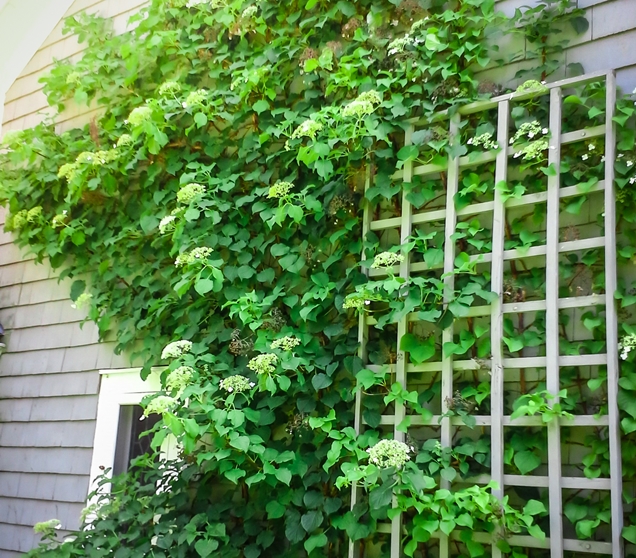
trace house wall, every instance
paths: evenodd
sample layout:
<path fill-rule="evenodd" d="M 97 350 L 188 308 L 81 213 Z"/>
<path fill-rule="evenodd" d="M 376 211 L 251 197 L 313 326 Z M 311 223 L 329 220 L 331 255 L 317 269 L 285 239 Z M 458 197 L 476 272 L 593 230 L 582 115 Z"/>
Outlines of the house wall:
<path fill-rule="evenodd" d="M 71 308 L 68 283 L 58 281 L 46 263 L 38 265 L 15 246 L 9 233 L 0 232 L 0 320 L 8 331 L 6 338 L 8 352 L 0 358 L 0 558 L 16 557 L 33 547 L 37 540 L 32 531 L 32 524 L 55 517 L 60 519 L 66 529 L 75 529 L 87 494 L 99 385 L 99 369 L 129 366 L 126 358 L 114 356 L 111 344 L 98 344 L 95 325 L 88 323 L 81 327 L 82 313 Z M 636 0 L 579 0 L 579 5 L 587 10 L 590 28 L 584 36 L 574 41 L 563 57 L 563 63 L 582 62 L 586 72 L 617 68 L 620 84 L 630 92 L 636 84 Z M 81 55 L 81 49 L 74 37 L 64 37 L 59 23 L 6 94 L 2 131 L 25 128 L 37 124 L 46 110 L 46 100 L 38 79 L 50 69 L 54 59 L 74 58 Z M 66 16 L 84 9 L 114 18 L 116 30 L 123 30 L 129 17 L 145 0 L 75 0 Z M 92 112 L 84 108 L 68 110 L 58 121 L 61 130 L 81 125 L 89 120 Z M 484 75 L 501 83 L 514 83 L 513 77 L 520 64 L 487 69 Z M 502 0 L 497 5 L 508 13 L 533 0 Z M 514 48 L 524 48 L 523 42 L 511 41 Z M 4 212 L 0 210 L 0 225 L 4 223 Z"/>
<path fill-rule="evenodd" d="M 100 378 L 97 370 L 130 366 L 129 358 L 114 355 L 112 343 L 98 343 L 97 327 L 91 322 L 81 325 L 85 313 L 72 308 L 69 297 L 70 282 L 59 282 L 47 263 L 38 264 L 14 244 L 11 234 L 2 231 L 6 212 L 0 208 L 0 320 L 6 331 L 7 352 L 0 357 L 0 558 L 20 556 L 35 546 L 40 538 L 33 533 L 34 523 L 54 518 L 61 520 L 64 529 L 77 529 L 88 491 Z M 6 94 L 3 131 L 33 126 L 41 120 L 47 102 L 37 79 L 50 69 L 54 59 L 79 56 L 81 49 L 73 37 L 63 36 L 61 21 L 48 37 Z M 114 18 L 117 30 L 123 30 L 129 16 L 144 2 L 140 0 L 76 0 L 66 14 L 71 15 L 84 9 Z M 65 129 L 86 123 L 91 118 L 87 110 L 71 109 L 60 121 L 60 128 Z"/>

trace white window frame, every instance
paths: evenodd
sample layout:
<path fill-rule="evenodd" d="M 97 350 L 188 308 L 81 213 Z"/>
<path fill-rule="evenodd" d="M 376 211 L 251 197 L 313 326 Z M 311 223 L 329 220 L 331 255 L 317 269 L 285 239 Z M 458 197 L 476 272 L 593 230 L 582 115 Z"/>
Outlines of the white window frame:
<path fill-rule="evenodd" d="M 101 378 L 98 402 L 92 461 L 90 471 L 89 493 L 97 488 L 96 480 L 104 475 L 104 469 L 110 469 L 108 476 L 112 476 L 112 469 L 114 465 L 121 406 L 130 405 L 139 405 L 144 397 L 156 393 L 161 390 L 160 374 L 165 367 L 152 369 L 145 381 L 140 376 L 141 368 L 132 368 L 103 370 L 99 371 Z M 167 459 L 177 458 L 178 446 L 176 439 L 173 435 L 168 435 L 162 444 L 161 449 L 162 456 Z M 110 484 L 105 484 L 100 489 L 100 493 L 110 492 Z"/>

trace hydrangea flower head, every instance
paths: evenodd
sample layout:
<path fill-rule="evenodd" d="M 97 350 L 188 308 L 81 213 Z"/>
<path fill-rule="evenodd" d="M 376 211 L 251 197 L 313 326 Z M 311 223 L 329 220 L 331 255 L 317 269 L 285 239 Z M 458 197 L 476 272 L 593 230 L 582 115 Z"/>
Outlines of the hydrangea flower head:
<path fill-rule="evenodd" d="M 170 372 L 166 380 L 166 388 L 170 391 L 174 391 L 181 392 L 188 386 L 194 374 L 194 369 L 188 366 L 181 366 Z"/>
<path fill-rule="evenodd" d="M 255 386 L 255 382 L 250 382 L 249 379 L 242 375 L 234 375 L 229 377 L 222 379 L 219 385 L 221 389 L 222 389 L 230 393 L 239 393 L 247 391 Z"/>
<path fill-rule="evenodd" d="M 176 216 L 172 215 L 169 215 L 162 218 L 159 224 L 159 230 L 162 235 L 169 231 L 173 229 L 176 221 Z"/>
<path fill-rule="evenodd" d="M 388 252 L 383 252 L 375 256 L 374 260 L 371 266 L 372 269 L 388 268 L 392 267 L 398 264 L 404 260 L 404 255 L 395 253 L 386 251 Z"/>
<path fill-rule="evenodd" d="M 362 118 L 374 112 L 374 106 L 371 102 L 367 101 L 354 100 L 350 103 L 342 108 L 342 116 L 346 118 L 356 117 L 357 118 Z"/>
<path fill-rule="evenodd" d="M 61 528 L 61 521 L 57 519 L 52 519 L 47 521 L 41 522 L 35 524 L 33 529 L 35 534 L 49 534 L 53 531 Z"/>
<path fill-rule="evenodd" d="M 177 404 L 177 400 L 172 397 L 163 395 L 159 395 L 149 401 L 144 410 L 144 415 L 148 416 L 152 414 L 162 414 L 167 412 L 174 408 Z"/>
<path fill-rule="evenodd" d="M 51 222 L 51 226 L 54 228 L 59 228 L 65 225 L 68 218 L 68 212 L 69 211 L 65 210 L 60 214 L 58 214 L 54 216 Z"/>
<path fill-rule="evenodd" d="M 413 448 L 402 442 L 395 440 L 382 439 L 375 445 L 367 450 L 369 454 L 369 462 L 380 468 L 386 468 L 393 467 L 400 470 L 410 459 L 410 454 L 413 450 Z"/>
<path fill-rule="evenodd" d="M 181 187 L 177 193 L 177 201 L 180 203 L 185 205 L 190 203 L 199 196 L 203 195 L 205 192 L 205 186 L 200 184 L 194 183 L 190 183 Z"/>
<path fill-rule="evenodd" d="M 270 353 L 264 353 L 253 358 L 248 362 L 247 367 L 259 374 L 266 374 L 275 372 L 278 359 L 277 355 Z"/>
<path fill-rule="evenodd" d="M 281 349 L 285 351 L 292 351 L 293 349 L 301 344 L 301 341 L 297 338 L 290 336 L 286 336 L 279 339 L 274 340 L 271 344 L 271 349 Z"/>
<path fill-rule="evenodd" d="M 180 357 L 185 354 L 190 352 L 192 348 L 192 342 L 187 340 L 179 340 L 170 343 L 164 347 L 161 356 L 162 359 L 175 359 Z"/>
<path fill-rule="evenodd" d="M 184 108 L 196 106 L 201 106 L 206 100 L 208 96 L 208 91 L 204 89 L 200 89 L 190 93 L 183 104 Z"/>
<path fill-rule="evenodd" d="M 289 182 L 277 181 L 274 185 L 269 188 L 268 194 L 268 198 L 273 199 L 271 198 L 279 199 L 287 196 L 292 189 L 293 188 L 293 184 Z"/>
<path fill-rule="evenodd" d="M 244 19 L 249 19 L 253 18 L 256 14 L 258 10 L 256 6 L 252 5 L 247 7 L 246 7 L 241 16 Z"/>
<path fill-rule="evenodd" d="M 29 223 L 32 223 L 36 221 L 41 217 L 42 213 L 42 208 L 41 206 L 37 206 L 30 209 L 27 213 L 27 214 L 26 218 Z"/>
<path fill-rule="evenodd" d="M 60 178 L 65 178 L 69 181 L 72 181 L 75 177 L 77 173 L 78 169 L 77 163 L 66 163 L 59 168 L 57 176 Z"/>
<path fill-rule="evenodd" d="M 487 132 L 473 138 L 468 139 L 467 144 L 472 145 L 476 147 L 482 147 L 487 150 L 491 150 L 496 149 L 499 147 L 497 142 L 492 139 L 492 134 Z"/>
<path fill-rule="evenodd" d="M 178 255 L 175 261 L 175 266 L 180 267 L 188 265 L 194 263 L 206 260 L 213 251 L 213 249 L 208 247 L 197 247 L 190 251 L 182 254 Z"/>
<path fill-rule="evenodd" d="M 178 82 L 172 81 L 167 81 L 160 86 L 158 90 L 158 94 L 162 97 L 168 96 L 175 95 L 181 91 L 181 86 Z"/>
<path fill-rule="evenodd" d="M 636 334 L 630 334 L 622 337 L 618 345 L 619 352 L 621 360 L 626 360 L 631 352 L 636 348 Z"/>
<path fill-rule="evenodd" d="M 308 137 L 314 140 L 318 132 L 319 132 L 323 129 L 323 125 L 316 121 L 312 119 L 308 119 L 301 124 L 296 128 L 292 134 L 291 139 L 297 139 L 303 137 Z"/>
<path fill-rule="evenodd" d="M 135 127 L 140 126 L 148 122 L 152 119 L 152 109 L 147 106 L 141 106 L 133 109 L 129 115 L 127 120 L 131 125 Z"/>
<path fill-rule="evenodd" d="M 134 141 L 131 135 L 127 134 L 122 134 L 118 140 L 116 144 L 116 147 L 123 147 L 131 145 Z"/>
<path fill-rule="evenodd" d="M 82 309 L 90 304 L 93 297 L 92 294 L 84 292 L 84 293 L 80 294 L 73 304 L 71 306 L 76 309 Z"/>
<path fill-rule="evenodd" d="M 10 223 L 12 230 L 19 230 L 27 224 L 28 220 L 28 210 L 21 210 L 15 214 L 11 217 L 11 221 Z"/>
<path fill-rule="evenodd" d="M 343 303 L 343 309 L 351 309 L 362 310 L 365 306 L 370 304 L 370 302 L 366 296 L 362 293 L 355 292 L 351 294 L 346 297 Z"/>
<path fill-rule="evenodd" d="M 510 145 L 515 144 L 520 141 L 532 140 L 540 137 L 543 135 L 547 135 L 548 129 L 541 126 L 540 122 L 535 120 L 535 121 L 522 123 L 514 135 L 510 140 Z"/>

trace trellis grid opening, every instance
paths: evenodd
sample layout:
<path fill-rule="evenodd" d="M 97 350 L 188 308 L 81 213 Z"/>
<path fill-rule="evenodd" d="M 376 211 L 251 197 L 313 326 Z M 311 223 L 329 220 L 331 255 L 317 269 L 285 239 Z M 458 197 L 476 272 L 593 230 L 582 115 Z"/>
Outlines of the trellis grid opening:
<path fill-rule="evenodd" d="M 409 156 L 391 178 L 401 186 L 395 200 L 383 203 L 365 201 L 363 238 L 374 237 L 382 250 L 401 249 L 406 257 L 392 272 L 406 281 L 419 276 L 436 276 L 444 283 L 444 307 L 452 303 L 460 266 L 489 278 L 489 288 L 494 295 L 487 303 L 477 297 L 463 317 L 444 324 L 439 338 L 428 329 L 430 318 L 413 311 L 378 331 L 373 305 L 359 316 L 359 354 L 367 369 L 378 372 L 388 367 L 393 381 L 424 396 L 433 416 L 412 415 L 400 401 L 385 407 L 371 425 L 384 431 L 384 436 L 421 445 L 429 439 L 439 440 L 442 448 L 453 448 L 480 430 L 490 442 L 490 468 L 486 460 L 463 475 L 441 477 L 441 488 L 496 482 L 495 496 L 516 498 L 511 489 L 547 495 L 548 511 L 545 540 L 525 535 L 510 535 L 506 541 L 513 547 L 548 549 L 552 558 L 574 553 L 622 556 L 621 454 L 617 394 L 618 389 L 617 320 L 614 297 L 616 286 L 616 229 L 614 185 L 615 133 L 613 120 L 616 97 L 615 76 L 613 72 L 582 76 L 464 106 L 452 116 L 444 115 L 434 123 L 412 120 L 405 130 L 404 146 L 417 146 L 418 156 Z M 606 405 L 596 414 L 588 407 L 570 416 L 556 416 L 545 423 L 541 415 L 512 417 L 511 396 L 528 393 L 527 385 L 544 385 L 551 407 L 558 403 L 566 370 L 585 370 L 587 379 L 606 379 Z M 548 143 L 544 170 L 545 184 L 534 192 L 525 182 L 514 116 L 542 101 L 545 108 L 542 136 Z M 611 511 L 605 541 L 579 539 L 564 519 L 564 493 L 610 491 Z M 582 457 L 566 443 L 588 427 L 600 434 L 609 445 L 610 475 L 592 478 L 576 475 L 576 464 Z M 562 150 L 582 142 L 604 153 L 603 177 L 574 184 L 562 184 Z M 601 123 L 591 118 L 589 127 L 571 130 L 564 109 L 564 93 L 597 83 L 606 97 Z M 379 555 L 402 557 L 409 519 L 400 514 L 379 527 L 386 535 L 383 555 L 371 541 L 351 542 L 349 558 Z M 605 340 L 597 343 L 598 351 L 578 354 L 563 350 L 565 327 L 575 330 L 588 309 L 605 322 Z M 530 473 L 510 458 L 511 448 L 522 437 L 535 437 L 546 448 L 547 460 Z M 446 127 L 451 155 L 418 164 L 432 127 Z M 468 408 L 469 413 L 457 413 L 463 403 L 456 389 L 468 380 L 485 386 L 486 411 Z M 446 558 L 462 554 L 454 544 L 460 538 L 458 530 L 447 536 L 438 530 L 422 555 Z M 577 277 L 577 261 L 593 253 L 599 256 L 605 282 Z M 358 433 L 369 427 L 365 412 L 368 396 L 360 389 L 356 395 L 355 428 Z M 587 224 L 572 233 L 571 214 L 562 210 L 565 203 L 579 207 L 587 203 Z M 498 149 L 473 149 L 484 122 L 490 122 Z M 511 231 L 506 216 L 538 214 L 544 223 Z M 494 543 L 500 534 L 472 533 L 472 540 L 490 546 L 493 558 L 503 554 Z M 403 340 L 407 336 L 430 348 L 414 360 Z M 514 283 L 520 274 L 532 276 L 536 289 L 532 294 Z M 493 180 L 490 188 L 478 190 L 480 172 L 489 165 Z M 515 328 L 532 341 L 521 347 L 514 346 L 509 332 Z M 412 246 L 418 242 L 435 249 L 425 261 Z M 370 280 L 386 276 L 392 271 L 367 267 Z M 389 357 L 377 358 L 382 343 L 395 348 Z M 352 487 L 352 506 L 363 497 L 358 487 Z M 367 170 L 367 193 L 375 184 L 373 171 Z M 480 353 L 470 338 L 487 338 Z M 427 181 L 432 195 L 421 196 L 420 186 Z M 532 333 L 538 323 L 543 334 Z M 469 429 L 465 416 L 472 415 Z"/>

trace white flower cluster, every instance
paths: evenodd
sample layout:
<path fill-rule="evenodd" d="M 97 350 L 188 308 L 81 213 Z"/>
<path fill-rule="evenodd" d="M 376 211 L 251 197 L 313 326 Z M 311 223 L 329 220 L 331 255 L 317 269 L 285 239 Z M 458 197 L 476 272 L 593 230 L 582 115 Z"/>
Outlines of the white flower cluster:
<path fill-rule="evenodd" d="M 317 133 L 323 129 L 323 125 L 316 121 L 312 119 L 308 119 L 301 124 L 296 128 L 292 134 L 291 139 L 297 139 L 303 137 L 308 137 L 314 140 Z"/>
<path fill-rule="evenodd" d="M 415 451 L 415 449 L 402 442 L 384 439 L 379 441 L 376 445 L 368 449 L 369 457 L 369 461 L 378 467 L 383 468 L 393 467 L 400 470 L 410 459 L 410 453 Z"/>
<path fill-rule="evenodd" d="M 175 266 L 180 267 L 192 264 L 193 263 L 199 262 L 207 259 L 209 255 L 213 252 L 213 249 L 208 247 L 197 247 L 190 251 L 178 255 L 175 261 Z"/>
<path fill-rule="evenodd" d="M 342 108 L 342 116 L 346 118 L 354 117 L 358 118 L 362 118 L 374 112 L 376 106 L 382 102 L 382 97 L 377 91 L 371 90 L 361 94 L 352 102 Z"/>
<path fill-rule="evenodd" d="M 36 523 L 33 528 L 35 534 L 49 534 L 51 531 L 61 529 L 61 521 L 57 519 L 52 519 L 47 521 Z"/>
<path fill-rule="evenodd" d="M 199 196 L 204 194 L 206 190 L 205 186 L 200 184 L 194 183 L 190 183 L 181 187 L 177 193 L 177 201 L 180 203 L 185 205 L 188 204 Z"/>
<path fill-rule="evenodd" d="M 478 136 L 468 139 L 467 144 L 476 147 L 482 147 L 486 150 L 493 150 L 499 147 L 498 143 L 492 139 L 492 134 L 487 132 Z"/>
<path fill-rule="evenodd" d="M 169 215 L 162 218 L 159 224 L 159 228 L 160 234 L 164 234 L 169 231 L 173 229 L 176 221 L 176 216 L 172 215 Z"/>
<path fill-rule="evenodd" d="M 527 161 L 539 160 L 543 158 L 543 154 L 549 147 L 548 140 L 536 140 L 526 145 L 519 151 L 515 153 L 513 157 L 516 159 L 522 157 L 522 160 Z"/>
<path fill-rule="evenodd" d="M 32 223 L 39 220 L 42 214 L 42 207 L 40 206 L 36 206 L 27 211 L 26 218 L 27 222 Z"/>
<path fill-rule="evenodd" d="M 258 10 L 256 6 L 252 5 L 245 8 L 241 15 L 242 19 L 249 19 L 253 18 L 256 14 Z"/>
<path fill-rule="evenodd" d="M 363 309 L 365 305 L 369 305 L 370 301 L 361 293 L 352 293 L 346 297 L 343 303 L 343 309 L 355 309 L 359 310 Z"/>
<path fill-rule="evenodd" d="M 176 406 L 177 402 L 175 398 L 168 396 L 163 395 L 159 395 L 149 401 L 144 410 L 144 415 L 148 416 L 152 414 L 161 414 L 165 413 L 169 411 Z"/>
<path fill-rule="evenodd" d="M 274 340 L 271 344 L 271 349 L 281 349 L 285 351 L 292 351 L 293 349 L 301 344 L 301 341 L 297 338 L 290 336 L 286 336 L 279 339 Z"/>
<path fill-rule="evenodd" d="M 277 181 L 274 185 L 269 188 L 268 194 L 268 198 L 273 199 L 271 198 L 279 199 L 287 196 L 292 189 L 294 185 L 292 183 L 283 181 Z"/>
<path fill-rule="evenodd" d="M 522 124 L 514 135 L 510 140 L 511 145 L 515 144 L 520 141 L 526 139 L 532 140 L 541 136 L 542 135 L 546 136 L 549 132 L 548 128 L 543 128 L 538 120 L 531 122 L 527 122 Z"/>
<path fill-rule="evenodd" d="M 68 218 L 68 212 L 67 210 L 63 210 L 63 212 L 54 216 L 51 222 L 51 226 L 54 228 L 59 228 L 65 225 Z"/>
<path fill-rule="evenodd" d="M 407 47 L 419 45 L 425 43 L 422 39 L 413 37 L 406 33 L 405 35 L 394 40 L 388 45 L 388 54 L 391 56 L 403 53 Z"/>
<path fill-rule="evenodd" d="M 250 380 L 242 375 L 234 375 L 221 380 L 220 385 L 219 383 L 220 388 L 230 393 L 240 393 L 248 390 L 254 387 L 256 383 L 248 381 Z"/>
<path fill-rule="evenodd" d="M 628 357 L 630 352 L 636 348 L 636 334 L 628 334 L 630 335 L 623 336 L 618 345 L 619 352 L 621 360 L 626 360 Z"/>
<path fill-rule="evenodd" d="M 136 127 L 148 122 L 152 119 L 152 109 L 147 106 L 142 106 L 136 108 L 132 110 L 128 117 L 127 122 Z"/>
<path fill-rule="evenodd" d="M 383 252 L 375 256 L 374 260 L 371 266 L 372 269 L 388 268 L 392 267 L 398 264 L 404 260 L 404 255 L 395 253 L 386 251 L 388 252 Z"/>
<path fill-rule="evenodd" d="M 172 81 L 167 81 L 162 84 L 158 89 L 158 94 L 162 97 L 169 96 L 173 96 L 181 91 L 181 86 L 179 83 Z"/>
<path fill-rule="evenodd" d="M 122 134 L 118 140 L 116 144 L 116 147 L 123 147 L 128 146 L 134 143 L 134 140 L 131 135 L 127 134 Z"/>
<path fill-rule="evenodd" d="M 73 304 L 71 306 L 75 309 L 82 309 L 90 304 L 93 297 L 92 294 L 84 292 L 84 293 L 80 294 Z"/>
<path fill-rule="evenodd" d="M 87 166 L 98 167 L 117 160 L 121 154 L 115 149 L 110 150 L 102 150 L 95 152 L 81 152 L 73 163 L 66 163 L 59 168 L 57 176 L 60 178 L 65 178 L 70 182 L 76 177 L 81 166 Z"/>
<path fill-rule="evenodd" d="M 26 225 L 28 212 L 27 210 L 21 210 L 11 216 L 10 223 L 12 230 L 18 230 L 22 228 Z"/>
<path fill-rule="evenodd" d="M 191 107 L 196 106 L 201 106 L 208 97 L 208 91 L 204 89 L 200 89 L 192 92 L 188 95 L 186 99 L 182 104 L 183 108 Z"/>
<path fill-rule="evenodd" d="M 183 355 L 190 352 L 192 348 L 192 342 L 187 340 L 179 340 L 170 343 L 164 347 L 161 356 L 162 359 L 174 359 L 179 358 Z"/>
<path fill-rule="evenodd" d="M 248 368 L 254 371 L 259 374 L 264 374 L 273 373 L 276 369 L 276 364 L 278 361 L 278 356 L 272 353 L 266 353 L 257 356 L 251 359 L 247 364 Z"/>
<path fill-rule="evenodd" d="M 166 388 L 170 391 L 174 391 L 181 392 L 188 386 L 194 374 L 195 370 L 188 366 L 181 366 L 170 372 L 166 380 Z"/>

